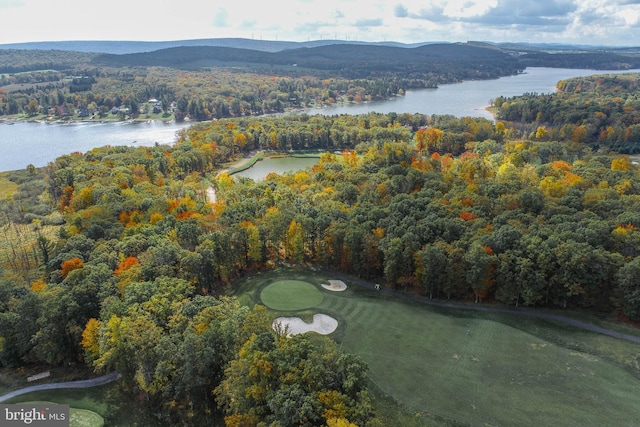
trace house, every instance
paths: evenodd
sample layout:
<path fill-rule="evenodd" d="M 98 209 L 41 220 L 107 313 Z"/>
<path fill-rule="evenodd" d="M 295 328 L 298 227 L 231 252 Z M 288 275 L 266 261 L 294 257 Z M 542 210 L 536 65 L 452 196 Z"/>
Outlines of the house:
<path fill-rule="evenodd" d="M 55 107 L 55 115 L 56 115 L 60 117 L 67 117 L 71 116 L 71 114 L 68 108 L 64 105 L 59 105 Z"/>
<path fill-rule="evenodd" d="M 129 108 L 123 106 L 117 107 L 114 106 L 111 110 L 111 114 L 117 114 L 121 113 L 128 114 L 129 112 Z"/>

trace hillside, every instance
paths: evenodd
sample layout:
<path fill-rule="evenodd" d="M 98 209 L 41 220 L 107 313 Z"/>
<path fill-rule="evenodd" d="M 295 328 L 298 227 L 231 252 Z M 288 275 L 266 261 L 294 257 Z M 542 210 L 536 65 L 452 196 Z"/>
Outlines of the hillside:
<path fill-rule="evenodd" d="M 237 39 L 211 39 L 184 43 L 217 43 L 217 46 L 179 46 L 150 51 L 122 54 L 86 52 L 66 50 L 0 49 L 0 88 L 6 101 L 0 104 L 0 116 L 12 116 L 12 120 L 29 119 L 115 119 L 138 118 L 141 113 L 146 119 L 182 120 L 186 117 L 199 121 L 217 118 L 279 113 L 302 107 L 315 107 L 343 102 L 373 101 L 403 95 L 407 90 L 437 87 L 442 84 L 472 80 L 491 79 L 517 74 L 528 67 L 556 67 L 607 70 L 640 68 L 640 55 L 635 49 L 581 49 L 569 50 L 540 46 L 539 50 L 526 46 L 510 45 L 506 47 L 484 42 L 452 43 L 433 43 L 416 46 L 408 45 L 320 41 L 304 43 L 261 41 Z M 162 44 L 120 42 L 130 48 L 151 49 Z M 77 42 L 88 48 L 93 42 Z M 148 105 L 151 99 L 160 100 Z"/>
<path fill-rule="evenodd" d="M 278 52 L 268 52 L 245 49 L 206 46 L 170 48 L 149 52 L 121 55 L 104 54 L 96 57 L 92 64 L 104 66 L 158 66 L 188 68 L 197 68 L 231 63 L 235 65 L 294 66 L 307 69 L 329 71 L 344 77 L 356 78 L 375 77 L 377 73 L 398 73 L 402 74 L 417 73 L 424 75 L 430 73 L 446 74 L 459 72 L 461 68 L 465 70 L 459 78 L 488 78 L 514 74 L 520 69 L 516 58 L 495 48 L 465 44 L 451 43 L 447 44 L 433 44 L 412 48 L 369 45 L 339 44 L 307 48 L 290 49 Z"/>
<path fill-rule="evenodd" d="M 440 44 L 445 43 L 440 41 L 428 41 L 410 44 L 391 41 L 369 42 L 350 40 L 331 39 L 311 40 L 302 42 L 238 38 L 207 38 L 199 39 L 155 41 L 85 40 L 53 41 L 27 42 L 21 43 L 0 44 L 0 50 L 12 49 L 25 50 L 55 50 L 72 51 L 88 53 L 124 54 L 148 52 L 178 47 L 194 47 L 198 46 L 225 47 L 255 50 L 267 52 L 277 52 L 290 49 L 307 48 L 341 44 L 398 47 L 403 48 L 412 48 L 430 44 Z M 640 48 L 636 47 L 613 47 L 589 45 L 578 45 L 547 43 L 517 42 L 497 43 L 477 41 L 472 43 L 490 45 L 507 51 L 524 52 L 566 53 L 573 52 L 611 52 L 619 54 L 637 54 Z"/>
<path fill-rule="evenodd" d="M 462 65 L 476 70 L 461 78 L 489 78 L 512 74 L 518 70 L 533 66 L 609 69 L 627 69 L 640 68 L 640 54 L 636 48 L 610 48 L 522 44 L 493 44 L 484 42 L 403 44 L 392 42 L 370 43 L 335 40 L 319 40 L 304 42 L 270 41 L 227 38 L 157 42 L 103 41 L 38 42 L 0 45 L 0 73 L 11 73 L 47 69 L 63 70 L 83 66 L 162 66 L 176 68 L 199 68 L 215 66 L 289 66 L 293 65 L 314 70 L 330 70 L 351 78 L 372 75 L 377 71 L 403 73 L 417 71 L 446 74 L 449 68 Z"/>
<path fill-rule="evenodd" d="M 304 42 L 282 41 L 236 38 L 213 38 L 209 39 L 177 40 L 171 41 L 105 41 L 99 40 L 53 41 L 31 42 L 7 44 L 0 44 L 0 49 L 49 50 L 63 50 L 90 53 L 125 54 L 147 52 L 178 47 L 193 47 L 197 46 L 226 47 L 255 50 L 269 52 L 276 52 L 289 49 L 306 48 L 337 44 L 374 45 L 401 47 L 416 47 L 427 43 L 421 43 L 407 44 L 395 42 L 381 42 L 375 43 L 340 40 L 315 40 Z"/>

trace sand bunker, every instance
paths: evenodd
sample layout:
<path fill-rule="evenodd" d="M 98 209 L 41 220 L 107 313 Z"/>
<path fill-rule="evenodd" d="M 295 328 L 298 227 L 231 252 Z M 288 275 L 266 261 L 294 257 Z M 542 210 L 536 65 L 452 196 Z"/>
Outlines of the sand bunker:
<path fill-rule="evenodd" d="M 273 323 L 274 330 L 279 323 L 281 328 L 288 327 L 288 335 L 294 335 L 312 331 L 323 335 L 327 335 L 335 331 L 338 325 L 338 321 L 330 316 L 323 314 L 314 314 L 312 323 L 306 323 L 301 318 L 295 317 L 280 317 L 275 319 Z"/>
<path fill-rule="evenodd" d="M 347 289 L 347 286 L 343 281 L 339 280 L 328 280 L 329 284 L 330 285 L 324 284 L 320 285 L 327 290 L 336 291 L 343 291 Z"/>

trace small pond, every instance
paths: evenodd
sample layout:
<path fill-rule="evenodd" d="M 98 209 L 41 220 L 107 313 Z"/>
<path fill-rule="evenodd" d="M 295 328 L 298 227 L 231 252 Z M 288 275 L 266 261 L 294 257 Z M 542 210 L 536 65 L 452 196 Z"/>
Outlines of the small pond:
<path fill-rule="evenodd" d="M 257 162 L 253 167 L 233 175 L 237 177 L 244 177 L 259 181 L 264 180 L 268 174 L 273 172 L 280 174 L 284 174 L 285 172 L 303 170 L 319 162 L 319 158 L 305 157 L 268 157 Z"/>

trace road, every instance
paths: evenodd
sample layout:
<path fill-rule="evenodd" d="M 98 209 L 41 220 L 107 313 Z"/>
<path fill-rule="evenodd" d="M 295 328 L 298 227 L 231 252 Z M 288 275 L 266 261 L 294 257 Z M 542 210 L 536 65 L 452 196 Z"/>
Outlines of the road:
<path fill-rule="evenodd" d="M 106 384 L 115 381 L 118 376 L 117 372 L 113 372 L 103 376 L 85 380 L 80 380 L 67 382 L 43 384 L 31 386 L 10 392 L 4 395 L 0 396 L 0 403 L 20 395 L 36 391 L 44 390 L 57 389 L 82 388 L 88 388 Z"/>

